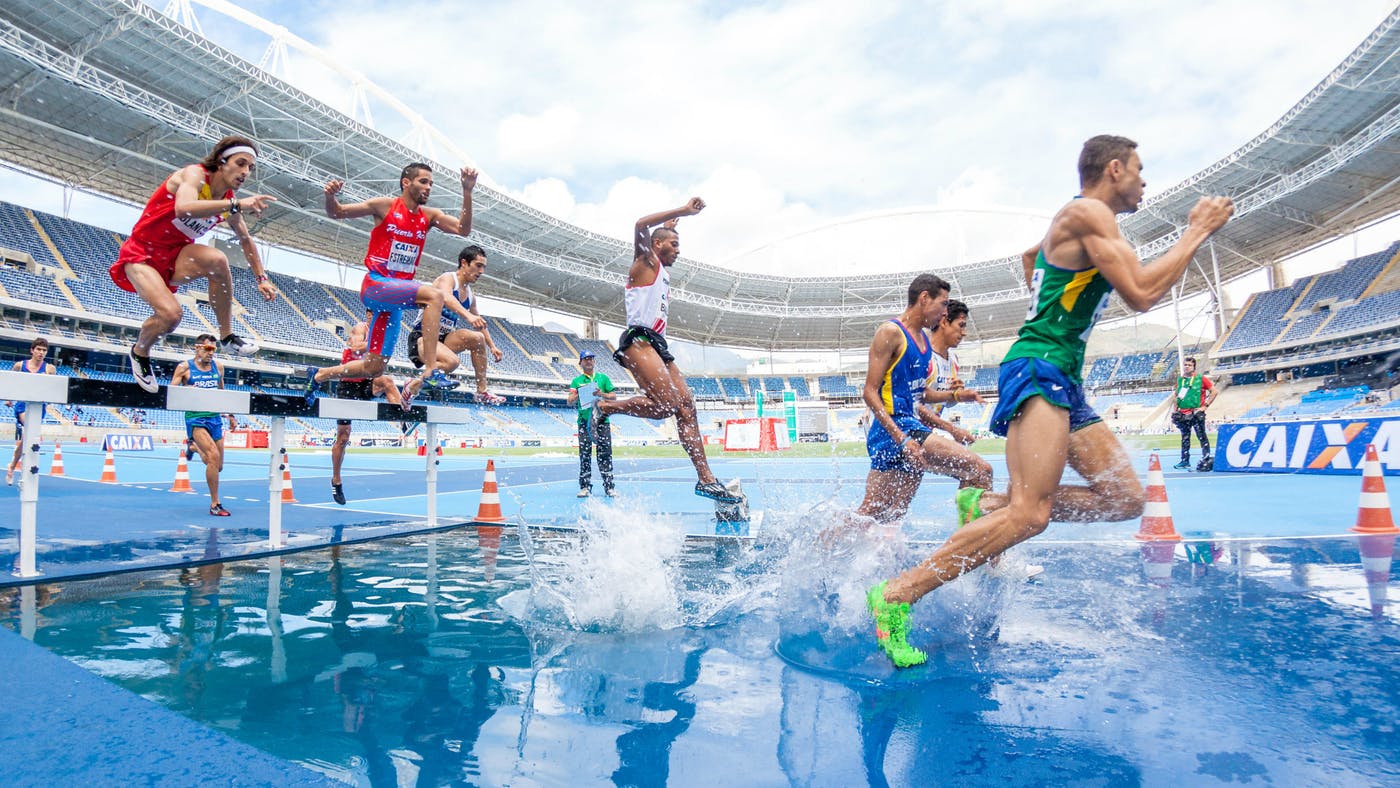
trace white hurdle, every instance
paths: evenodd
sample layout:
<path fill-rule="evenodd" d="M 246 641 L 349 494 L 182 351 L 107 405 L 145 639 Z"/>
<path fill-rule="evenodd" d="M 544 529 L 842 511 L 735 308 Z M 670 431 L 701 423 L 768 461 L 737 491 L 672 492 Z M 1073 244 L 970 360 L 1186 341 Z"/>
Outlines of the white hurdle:
<path fill-rule="evenodd" d="M 307 406 L 298 395 L 255 394 L 244 391 L 187 387 L 165 388 L 158 394 L 147 393 L 133 383 L 115 383 L 59 376 L 0 371 L 0 398 L 27 402 L 28 412 L 38 412 L 41 404 L 143 407 L 179 411 L 200 411 L 262 416 L 270 418 L 269 447 L 271 454 L 268 471 L 269 523 L 268 547 L 274 551 L 287 547 L 282 521 L 283 472 L 286 465 L 285 416 L 297 416 L 370 421 L 410 421 L 427 423 L 426 480 L 427 503 L 426 526 L 437 527 L 438 437 L 437 424 L 469 424 L 469 417 L 464 409 L 433 405 L 416 405 L 405 412 L 396 406 L 373 402 L 322 397 L 312 406 Z M 14 574 L 22 579 L 40 576 L 36 559 L 39 488 L 38 455 L 42 429 L 41 419 L 26 419 L 23 434 L 21 509 L 19 556 Z"/>

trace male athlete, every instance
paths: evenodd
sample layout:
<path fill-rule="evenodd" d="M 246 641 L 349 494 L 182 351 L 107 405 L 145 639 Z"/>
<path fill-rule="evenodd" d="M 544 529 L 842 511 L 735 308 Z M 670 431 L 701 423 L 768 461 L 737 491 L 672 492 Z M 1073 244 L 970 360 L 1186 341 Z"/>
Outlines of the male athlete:
<path fill-rule="evenodd" d="M 480 316 L 477 301 L 471 286 L 483 275 L 487 264 L 486 251 L 473 243 L 459 253 L 457 271 L 442 273 L 432 284 L 441 291 L 443 302 L 441 311 L 436 364 L 437 370 L 447 376 L 460 365 L 459 353 L 470 350 L 476 381 L 476 401 L 481 404 L 498 405 L 505 403 L 505 398 L 487 391 L 487 351 L 499 363 L 504 356 L 492 340 L 486 321 Z M 409 359 L 417 367 L 423 367 L 423 319 L 421 315 L 408 336 Z"/>
<path fill-rule="evenodd" d="M 368 270 L 360 288 L 364 307 L 374 314 L 369 326 L 368 343 L 363 360 L 326 368 L 308 367 L 305 397 L 308 404 L 313 403 L 322 384 L 336 379 L 382 376 L 396 343 L 403 310 L 417 306 L 423 309 L 422 357 L 436 359 L 440 316 L 444 298 L 439 288 L 414 280 L 428 230 L 434 227 L 459 236 L 468 236 L 472 225 L 472 194 L 479 173 L 470 167 L 460 170 L 463 199 L 458 217 L 427 206 L 433 184 L 431 168 L 424 163 L 409 163 L 400 175 L 401 194 L 396 197 L 382 196 L 344 206 L 336 199 L 345 182 L 333 179 L 324 187 L 325 211 L 332 219 L 353 219 L 372 215 L 378 223 L 371 231 L 365 263 Z M 405 383 L 401 404 L 407 408 L 417 390 L 431 379 L 434 387 L 449 389 L 458 386 L 434 366 L 424 370 L 423 376 Z"/>
<path fill-rule="evenodd" d="M 966 325 L 967 307 L 948 300 L 949 283 L 934 274 L 922 274 L 915 278 L 908 289 L 907 307 L 901 315 L 884 323 L 876 331 L 869 351 L 867 373 L 861 396 L 873 417 L 866 437 L 870 464 L 864 500 L 856 512 L 885 524 L 903 519 L 927 469 L 949 474 L 965 483 L 991 484 L 991 468 L 960 444 L 932 433 L 934 428 L 951 429 L 970 437 L 922 403 L 974 402 L 982 400 L 972 389 L 953 387 L 948 341 L 955 333 L 959 341 Z M 961 327 L 946 329 L 945 314 L 952 303 L 960 308 Z M 936 351 L 931 327 L 946 332 L 941 356 Z M 948 365 L 946 387 L 939 389 L 939 358 Z"/>
<path fill-rule="evenodd" d="M 211 516 L 226 517 L 232 514 L 221 505 L 219 493 L 219 480 L 224 458 L 224 419 L 216 412 L 196 412 L 185 413 L 187 437 L 193 444 L 205 466 L 205 478 L 209 488 L 210 502 L 209 512 Z M 224 389 L 222 370 L 212 358 L 218 345 L 215 336 L 205 333 L 195 339 L 195 357 L 182 362 L 176 367 L 170 386 L 189 386 L 205 389 Z M 237 429 L 233 414 L 228 414 L 229 430 Z"/>
<path fill-rule="evenodd" d="M 257 288 L 265 300 L 272 301 L 278 292 L 266 273 L 254 241 L 244 221 L 243 213 L 258 215 L 277 198 L 261 194 L 236 199 L 235 193 L 255 171 L 257 152 L 254 142 L 236 135 L 222 138 L 202 161 L 174 172 L 151 195 L 129 238 L 122 244 L 117 261 L 108 270 L 118 288 L 137 294 L 152 307 L 153 314 L 145 320 L 129 356 L 133 376 L 143 389 L 154 394 L 159 388 L 149 356 L 153 344 L 180 325 L 184 309 L 173 295 L 181 285 L 200 278 L 207 279 L 209 296 L 223 338 L 219 344 L 223 350 L 247 357 L 257 353 L 260 346 L 233 333 L 232 312 L 232 278 L 226 254 L 214 247 L 194 242 L 224 220 L 236 236 L 258 282 Z"/>
<path fill-rule="evenodd" d="M 49 347 L 48 341 L 42 337 L 37 337 L 31 344 L 30 359 L 13 362 L 12 371 L 39 374 L 56 374 L 56 368 L 45 360 Z M 6 469 L 6 485 L 13 485 L 15 471 L 19 470 L 23 452 L 23 432 L 26 416 L 26 402 L 17 400 L 12 402 L 7 401 L 6 405 L 13 405 L 15 420 L 15 436 L 16 442 L 13 457 Z M 41 402 L 39 416 L 40 424 L 46 416 L 46 405 Z"/>
<path fill-rule="evenodd" d="M 1135 141 L 1102 134 L 1086 141 L 1079 158 L 1081 195 L 1057 212 L 1043 241 L 1023 256 L 1031 292 L 1029 315 L 1000 367 L 999 398 L 991 430 L 1007 437 L 1006 454 L 1010 478 L 1008 503 L 959 529 L 923 563 L 870 589 L 866 598 L 875 621 L 877 642 L 898 668 L 921 664 L 927 655 L 907 643 L 911 605 L 926 594 L 1044 530 L 1050 521 L 1119 521 L 1141 516 L 1145 494 L 1122 446 L 1085 401 L 1081 378 L 1086 339 L 1115 289 L 1131 309 L 1144 312 L 1156 305 L 1180 278 L 1199 246 L 1230 219 L 1234 204 L 1226 197 L 1202 197 L 1191 211 L 1181 238 L 1162 256 L 1144 266 L 1118 228 L 1115 215 L 1137 210 L 1145 188 Z M 1086 480 L 1087 486 L 1059 485 L 1066 462 Z"/>
<path fill-rule="evenodd" d="M 679 218 L 698 214 L 706 206 L 702 199 L 694 197 L 681 207 L 646 216 L 637 221 L 634 230 L 634 260 L 629 271 L 624 297 L 627 324 L 614 356 L 637 380 L 644 394 L 623 400 L 596 400 L 592 412 L 589 427 L 595 430 L 599 419 L 619 413 L 653 419 L 676 418 L 678 435 L 697 472 L 696 494 L 719 502 L 736 503 L 744 499 L 718 482 L 708 464 L 693 397 L 665 341 L 670 284 L 670 269 L 679 255 L 680 241 L 674 225 Z"/>
<path fill-rule="evenodd" d="M 391 404 L 400 404 L 400 393 L 392 378 L 384 374 L 372 378 L 340 378 L 337 388 L 337 398 L 356 400 L 370 400 L 382 395 Z M 338 419 L 336 437 L 331 449 L 333 472 L 331 482 L 333 500 L 338 504 L 345 505 L 346 501 L 342 485 L 341 469 L 352 431 L 352 421 L 347 419 Z M 347 339 L 347 347 L 343 350 L 342 363 L 348 364 L 361 360 L 368 345 L 369 322 L 373 317 L 373 312 L 366 312 L 366 319 L 352 328 Z"/>

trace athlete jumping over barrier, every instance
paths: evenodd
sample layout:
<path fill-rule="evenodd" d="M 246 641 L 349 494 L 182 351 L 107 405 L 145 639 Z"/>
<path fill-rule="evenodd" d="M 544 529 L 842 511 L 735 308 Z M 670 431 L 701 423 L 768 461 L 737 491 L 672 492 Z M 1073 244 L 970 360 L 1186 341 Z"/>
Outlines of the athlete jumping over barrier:
<path fill-rule="evenodd" d="M 132 372 L 138 384 L 149 393 L 159 391 L 149 354 L 154 343 L 180 325 L 184 308 L 173 296 L 180 285 L 202 278 L 208 281 L 209 298 L 221 331 L 220 349 L 246 357 L 258 353 L 259 345 L 232 332 L 232 277 L 226 255 L 215 247 L 194 242 L 220 223 L 227 221 L 257 279 L 259 293 L 269 302 L 278 294 L 266 273 L 254 241 L 244 221 L 243 214 L 258 215 L 277 199 L 264 193 L 236 199 L 235 193 L 256 170 L 257 147 L 250 139 L 231 135 L 220 140 L 207 157 L 168 176 L 150 197 L 129 238 L 122 244 L 117 261 L 110 266 L 109 275 L 118 288 L 134 293 L 151 306 L 153 314 L 145 320 L 129 356 Z"/>
<path fill-rule="evenodd" d="M 703 200 L 694 196 L 683 206 L 643 217 L 637 221 L 634 230 L 634 260 L 629 271 L 624 297 L 627 324 L 614 355 L 615 359 L 633 374 L 644 394 L 623 400 L 596 400 L 591 413 L 591 428 L 596 429 L 598 419 L 620 413 L 650 419 L 675 417 L 680 441 L 697 471 L 696 494 L 724 504 L 741 503 L 745 497 L 717 481 L 709 466 L 699 426 L 694 398 L 666 343 L 665 332 L 669 302 L 670 268 L 679 256 L 680 242 L 675 226 L 678 218 L 696 215 L 706 207 Z"/>
<path fill-rule="evenodd" d="M 414 280 L 429 229 L 434 227 L 459 236 L 469 235 L 472 224 L 472 195 L 479 173 L 468 166 L 460 171 L 463 199 L 458 217 L 427 206 L 434 180 L 429 165 L 415 162 L 405 166 L 400 177 L 401 194 L 396 197 L 382 196 L 343 206 L 337 198 L 345 183 L 334 179 L 324 186 L 325 212 L 333 219 L 350 219 L 373 216 L 377 223 L 371 231 L 365 262 L 367 272 L 360 288 L 364 307 L 374 314 L 369 327 L 369 341 L 362 360 L 325 368 L 307 367 L 306 402 L 313 402 L 323 384 L 332 380 L 380 376 L 384 373 L 398 336 L 403 310 L 418 307 L 423 308 L 421 356 L 436 359 L 443 294 L 436 286 Z M 402 403 L 406 409 L 417 392 L 425 383 L 445 390 L 458 386 L 433 365 L 403 386 Z"/>

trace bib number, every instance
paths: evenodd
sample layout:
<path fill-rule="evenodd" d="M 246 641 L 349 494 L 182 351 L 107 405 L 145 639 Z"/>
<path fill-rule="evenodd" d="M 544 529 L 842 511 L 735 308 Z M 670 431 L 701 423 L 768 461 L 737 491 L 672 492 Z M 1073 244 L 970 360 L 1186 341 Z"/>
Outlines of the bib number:
<path fill-rule="evenodd" d="M 395 240 L 392 243 L 389 256 L 386 262 L 386 269 L 398 273 L 407 273 L 411 274 L 416 271 L 416 267 L 421 249 L 415 245 Z"/>
<path fill-rule="evenodd" d="M 1045 271 L 1043 268 L 1037 268 L 1033 272 L 1030 284 L 1030 301 L 1024 320 L 1028 321 L 1032 320 L 1038 312 L 1040 291 L 1043 282 Z"/>
<path fill-rule="evenodd" d="M 1104 293 L 1096 307 L 1089 323 L 1084 330 L 1077 338 L 1081 341 L 1087 341 L 1093 329 L 1106 310 L 1110 301 L 1111 291 Z"/>

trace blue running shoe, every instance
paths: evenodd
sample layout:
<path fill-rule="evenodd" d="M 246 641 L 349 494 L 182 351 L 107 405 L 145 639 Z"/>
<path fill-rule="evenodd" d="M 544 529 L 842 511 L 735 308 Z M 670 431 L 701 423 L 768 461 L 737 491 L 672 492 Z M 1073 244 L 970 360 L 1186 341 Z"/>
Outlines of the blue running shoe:
<path fill-rule="evenodd" d="M 460 382 L 450 378 L 440 369 L 435 371 L 425 379 L 424 384 L 426 387 L 437 390 L 448 391 L 455 389 L 460 385 Z"/>
<path fill-rule="evenodd" d="M 312 366 L 306 367 L 306 374 L 308 378 L 304 393 L 305 402 L 309 406 L 314 405 L 321 388 L 321 384 L 315 379 L 319 368 Z"/>

